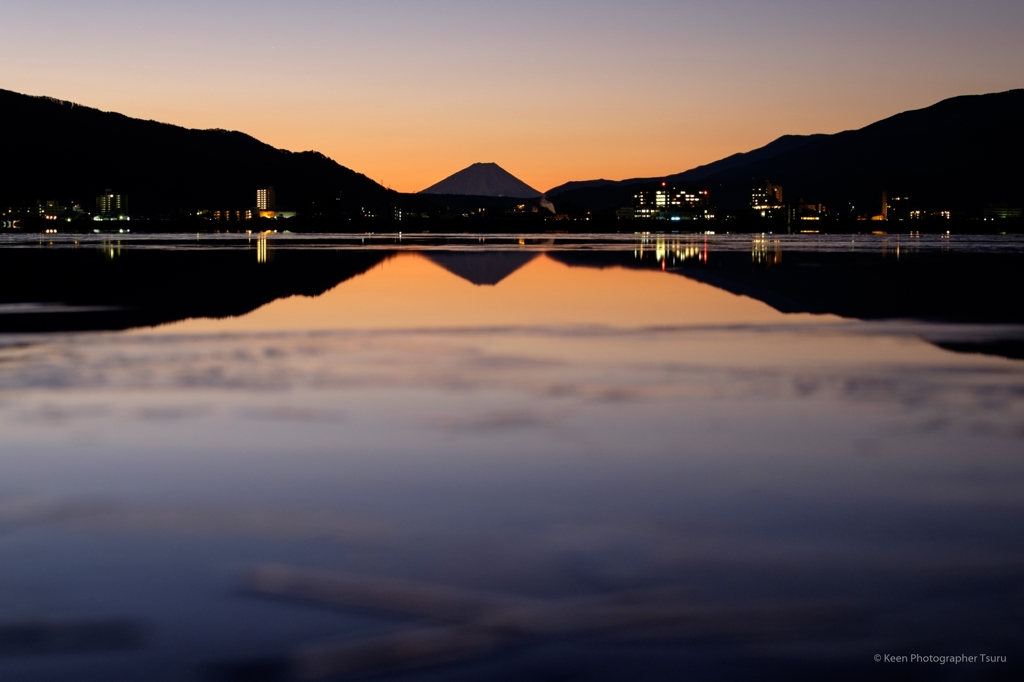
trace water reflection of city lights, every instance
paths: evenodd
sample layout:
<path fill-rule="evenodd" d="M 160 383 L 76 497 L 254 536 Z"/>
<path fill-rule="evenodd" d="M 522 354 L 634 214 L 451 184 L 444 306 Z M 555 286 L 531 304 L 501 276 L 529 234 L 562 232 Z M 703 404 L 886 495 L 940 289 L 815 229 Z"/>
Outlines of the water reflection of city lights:
<path fill-rule="evenodd" d="M 121 255 L 121 241 L 102 241 L 100 247 L 101 251 L 107 259 L 113 260 Z"/>
<path fill-rule="evenodd" d="M 257 258 L 257 263 L 266 263 L 268 259 L 268 250 L 267 237 L 262 234 L 258 237 L 256 246 Z"/>
<path fill-rule="evenodd" d="M 757 264 L 772 265 L 780 263 L 782 258 L 781 243 L 780 239 L 771 237 L 770 235 L 761 234 L 754 237 L 752 241 L 752 261 Z"/>
<path fill-rule="evenodd" d="M 884 238 L 881 245 L 882 257 L 886 258 L 889 253 L 894 253 L 897 260 L 900 258 L 900 248 L 901 244 L 899 236 L 896 236 L 895 245 L 890 238 Z"/>
<path fill-rule="evenodd" d="M 685 238 L 667 238 L 663 236 L 654 236 L 649 233 L 639 233 L 634 251 L 634 258 L 642 261 L 653 255 L 655 262 L 659 263 L 663 270 L 691 259 L 698 259 L 707 262 L 707 250 L 705 242 L 703 254 L 695 237 Z"/>

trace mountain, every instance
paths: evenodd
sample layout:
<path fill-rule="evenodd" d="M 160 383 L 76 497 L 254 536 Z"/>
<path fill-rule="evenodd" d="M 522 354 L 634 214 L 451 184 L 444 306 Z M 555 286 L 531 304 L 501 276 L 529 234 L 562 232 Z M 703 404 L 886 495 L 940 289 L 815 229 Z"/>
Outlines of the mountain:
<path fill-rule="evenodd" d="M 824 136 L 825 135 L 785 135 L 762 147 L 750 152 L 734 154 L 721 160 L 670 176 L 655 178 L 656 177 L 634 178 L 621 181 L 613 181 L 604 179 L 585 181 L 572 181 L 548 190 L 545 194 L 549 199 L 569 191 L 600 188 L 616 185 L 621 186 L 643 184 L 665 181 L 684 182 L 699 180 L 719 172 L 743 166 L 752 162 L 772 158 L 795 149 Z"/>
<path fill-rule="evenodd" d="M 0 165 L 0 206 L 32 205 L 37 200 L 75 201 L 92 211 L 96 196 L 108 188 L 127 197 L 129 213 L 151 214 L 199 209 L 234 209 L 254 206 L 256 188 L 274 186 L 279 204 L 292 205 L 315 193 L 340 194 L 340 203 L 353 207 L 387 205 L 396 201 L 397 194 L 315 151 L 293 152 L 277 149 L 241 132 L 192 129 L 124 116 L 46 97 L 33 97 L 0 89 L 0 142 L 4 163 Z"/>
<path fill-rule="evenodd" d="M 582 181 L 571 181 L 547 190 L 543 195 L 550 199 L 566 192 L 584 189 L 592 189 L 617 185 L 627 185 L 646 182 L 650 179 L 629 179 L 620 181 L 616 181 L 605 179 L 601 179 Z"/>
<path fill-rule="evenodd" d="M 421 194 L 465 195 L 497 197 L 536 198 L 542 194 L 526 184 L 494 163 L 475 163 L 470 166 L 452 175 L 438 183 L 422 191 Z"/>
<path fill-rule="evenodd" d="M 1024 204 L 1024 169 L 1018 161 L 1024 152 L 1024 89 L 991 94 L 955 97 L 923 109 L 901 113 L 860 129 L 830 135 L 786 136 L 752 152 L 732 156 L 712 164 L 671 176 L 570 188 L 557 194 L 558 203 L 580 204 L 594 209 L 628 205 L 636 184 L 662 181 L 695 184 L 711 191 L 713 204 L 721 208 L 746 208 L 751 184 L 768 180 L 783 186 L 785 199 L 792 203 L 800 199 L 824 203 L 834 210 L 879 211 L 883 190 L 891 196 L 907 196 L 917 206 L 939 210 L 976 212 L 992 203 Z"/>
<path fill-rule="evenodd" d="M 812 135 L 785 135 L 762 147 L 749 152 L 735 154 L 718 161 L 695 168 L 675 175 L 667 176 L 666 180 L 672 182 L 687 182 L 701 180 L 732 169 L 741 168 L 755 162 L 770 160 L 828 137 L 822 134 Z"/>

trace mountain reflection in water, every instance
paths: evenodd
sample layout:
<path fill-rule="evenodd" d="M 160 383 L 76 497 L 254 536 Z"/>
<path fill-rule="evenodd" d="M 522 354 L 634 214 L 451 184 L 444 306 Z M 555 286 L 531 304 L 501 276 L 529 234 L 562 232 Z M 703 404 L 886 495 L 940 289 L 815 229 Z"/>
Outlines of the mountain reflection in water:
<path fill-rule="evenodd" d="M 452 273 L 476 285 L 487 286 L 496 285 L 537 257 L 538 253 L 503 252 L 431 252 L 426 254 L 427 258 Z"/>
<path fill-rule="evenodd" d="M 1024 522 L 1024 365 L 1012 359 L 1022 338 L 1020 290 L 1022 248 L 1013 240 L 899 244 L 866 237 L 860 246 L 828 240 L 641 236 L 634 240 L 430 240 L 304 241 L 285 238 L 221 243 L 23 244 L 0 248 L 0 426 L 4 434 L 0 502 L 0 680 L 366 679 L 410 680 L 633 679 L 1018 679 L 1024 636 L 1021 533 Z M 1007 664 L 893 666 L 874 662 L 874 654 L 958 654 L 1008 656 Z"/>

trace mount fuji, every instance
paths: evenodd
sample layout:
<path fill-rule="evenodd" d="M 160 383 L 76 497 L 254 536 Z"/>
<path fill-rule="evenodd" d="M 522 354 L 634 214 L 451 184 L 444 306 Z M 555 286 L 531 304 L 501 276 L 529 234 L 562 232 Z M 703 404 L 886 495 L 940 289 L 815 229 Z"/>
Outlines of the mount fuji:
<path fill-rule="evenodd" d="M 421 194 L 465 195 L 533 199 L 541 196 L 541 192 L 537 191 L 494 163 L 476 163 L 454 174 L 421 192 Z"/>

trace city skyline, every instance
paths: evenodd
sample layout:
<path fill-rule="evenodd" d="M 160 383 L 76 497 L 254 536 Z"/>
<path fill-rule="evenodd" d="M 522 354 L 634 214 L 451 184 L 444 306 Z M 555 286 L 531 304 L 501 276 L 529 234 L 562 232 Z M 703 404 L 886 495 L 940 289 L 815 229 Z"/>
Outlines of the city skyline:
<path fill-rule="evenodd" d="M 238 129 L 278 147 L 295 150 L 315 149 L 399 191 L 417 192 L 476 161 L 495 161 L 541 191 L 570 180 L 664 175 L 755 148 L 783 134 L 828 133 L 854 128 L 955 95 L 1020 88 L 1019 66 L 1024 57 L 1015 29 L 1024 22 L 1024 7 L 993 0 L 965 6 L 905 1 L 894 3 L 777 3 L 768 8 L 742 0 L 714 5 L 663 2 L 539 3 L 478 7 L 465 2 L 297 3 L 184 3 L 139 7 L 120 2 L 28 3 L 17 0 L 6 8 L 9 36 L 0 47 L 0 87 L 189 127 Z"/>

